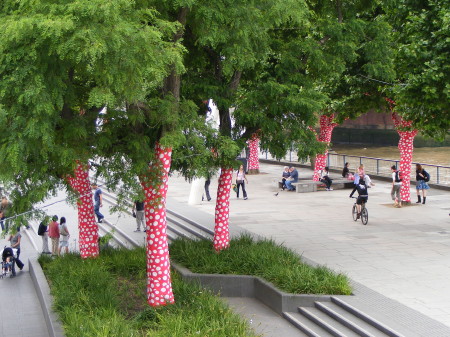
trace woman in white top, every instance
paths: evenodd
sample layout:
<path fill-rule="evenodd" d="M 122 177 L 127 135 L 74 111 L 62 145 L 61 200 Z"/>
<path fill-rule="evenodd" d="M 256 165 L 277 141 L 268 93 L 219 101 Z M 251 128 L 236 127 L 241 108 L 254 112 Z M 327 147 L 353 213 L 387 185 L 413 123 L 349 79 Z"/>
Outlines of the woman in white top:
<path fill-rule="evenodd" d="M 244 200 L 247 200 L 247 193 L 245 189 L 245 182 L 247 182 L 248 183 L 243 166 L 242 164 L 239 169 L 236 173 L 236 178 L 237 194 L 237 198 L 239 198 L 239 192 L 240 186 L 242 186 L 243 196 L 244 196 Z"/>

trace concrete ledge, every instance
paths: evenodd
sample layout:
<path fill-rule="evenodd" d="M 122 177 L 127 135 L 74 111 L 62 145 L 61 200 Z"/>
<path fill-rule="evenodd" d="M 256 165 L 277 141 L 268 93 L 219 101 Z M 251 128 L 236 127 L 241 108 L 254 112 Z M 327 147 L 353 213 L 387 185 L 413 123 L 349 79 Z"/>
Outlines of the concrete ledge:
<path fill-rule="evenodd" d="M 182 277 L 183 281 L 196 282 L 217 294 L 224 297 L 251 297 L 256 299 L 263 303 L 280 315 L 284 312 L 291 312 L 296 311 L 299 306 L 313 306 L 315 301 L 327 302 L 331 301 L 331 296 L 327 295 L 299 295 L 287 293 L 279 290 L 272 284 L 258 277 L 243 275 L 200 274 L 193 273 L 188 269 L 172 262 L 171 265 Z"/>
<path fill-rule="evenodd" d="M 259 162 L 263 163 L 286 166 L 292 166 L 300 168 L 306 168 L 314 171 L 314 168 L 311 167 L 311 165 L 301 164 L 297 162 L 280 161 L 269 159 L 261 159 L 260 157 Z M 450 185 L 445 185 L 433 183 L 428 182 L 428 185 L 433 188 L 440 190 L 450 191 Z M 387 176 L 382 176 L 369 172 L 368 173 L 372 179 L 376 179 L 378 180 L 392 182 L 392 178 Z M 335 169 L 330 168 L 329 172 L 337 173 L 341 174 L 341 170 Z M 415 181 L 411 180 L 411 187 L 414 187 Z"/>
<path fill-rule="evenodd" d="M 40 303 L 42 308 L 43 313 L 46 323 L 48 331 L 50 337 L 64 337 L 64 334 L 62 326 L 56 315 L 52 310 L 53 300 L 50 294 L 50 289 L 42 269 L 40 265 L 36 259 L 28 259 L 29 267 L 29 271 Z"/>

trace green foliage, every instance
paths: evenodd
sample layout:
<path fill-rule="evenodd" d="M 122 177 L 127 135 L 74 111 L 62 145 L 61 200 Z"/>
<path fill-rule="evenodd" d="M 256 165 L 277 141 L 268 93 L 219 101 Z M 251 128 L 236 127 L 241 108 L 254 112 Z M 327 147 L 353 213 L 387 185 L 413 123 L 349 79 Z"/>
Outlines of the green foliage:
<path fill-rule="evenodd" d="M 265 240 L 255 241 L 249 236 L 244 235 L 231 240 L 230 248 L 218 254 L 214 250 L 210 241 L 206 240 L 195 241 L 187 239 L 177 239 L 169 246 L 172 260 L 188 268 L 193 272 L 211 274 L 234 274 L 259 276 L 271 282 L 280 289 L 286 292 L 300 294 L 351 294 L 351 289 L 348 278 L 342 274 L 336 274 L 326 267 L 312 267 L 302 262 L 300 257 L 296 253 L 281 245 L 277 245 L 273 240 Z"/>
<path fill-rule="evenodd" d="M 182 70 L 181 55 L 184 48 L 170 40 L 180 25 L 162 20 L 154 10 L 145 7 L 140 9 L 133 1 L 119 0 L 106 2 L 101 0 L 50 0 L 32 1 L 26 0 L 19 3 L 8 1 L 2 4 L 0 28 L 0 129 L 2 136 L 0 143 L 0 155 L 3 159 L 0 164 L 1 179 L 6 182 L 13 182 L 27 208 L 65 184 L 67 175 L 73 173 L 77 159 L 84 163 L 99 154 L 97 140 L 103 147 L 108 141 L 97 136 L 96 120 L 103 107 L 108 106 L 108 110 L 123 109 L 125 102 L 134 102 L 145 99 L 149 92 L 161 87 L 162 81 L 173 67 Z M 115 144 L 115 140 L 109 140 L 109 146 Z"/>
<path fill-rule="evenodd" d="M 439 0 L 414 2 L 407 0 L 400 0 L 386 4 L 386 11 L 394 29 L 394 38 L 396 42 L 396 66 L 398 74 L 398 84 L 389 91 L 394 95 L 394 99 L 397 105 L 396 110 L 407 120 L 413 121 L 413 125 L 426 135 L 442 141 L 450 129 L 449 107 L 450 97 L 450 65 L 448 61 L 450 57 L 449 41 L 450 19 L 447 1 Z"/>
<path fill-rule="evenodd" d="M 104 337 L 109 336 L 172 336 L 176 337 L 193 336 L 254 336 L 246 322 L 230 311 L 224 303 L 208 291 L 192 284 L 183 283 L 176 273 L 172 274 L 173 286 L 176 303 L 165 307 L 153 308 L 146 306 L 146 292 L 145 251 L 142 247 L 134 250 L 109 250 L 96 259 L 80 260 L 78 256 L 69 254 L 54 260 L 46 256 L 41 256 L 39 260 L 50 284 L 56 310 L 62 320 L 66 336 Z"/>

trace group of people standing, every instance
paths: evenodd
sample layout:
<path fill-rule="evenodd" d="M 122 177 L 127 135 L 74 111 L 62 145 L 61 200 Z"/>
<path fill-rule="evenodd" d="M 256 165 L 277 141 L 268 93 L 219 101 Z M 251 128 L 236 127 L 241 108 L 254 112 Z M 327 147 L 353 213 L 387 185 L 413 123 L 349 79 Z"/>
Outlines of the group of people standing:
<path fill-rule="evenodd" d="M 426 200 L 427 190 L 430 189 L 428 183 L 430 176 L 428 172 L 423 168 L 421 164 L 416 164 L 416 191 L 418 199 L 416 203 L 420 203 L 425 204 Z M 401 208 L 402 201 L 400 192 L 402 184 L 403 178 L 402 172 L 393 165 L 391 168 L 392 176 L 392 183 L 391 196 L 394 203 L 394 207 Z"/>
<path fill-rule="evenodd" d="M 64 249 L 66 254 L 68 253 L 69 241 L 70 234 L 68 228 L 65 217 L 61 217 L 59 224 L 58 221 L 58 216 L 54 215 L 49 223 L 47 220 L 43 220 L 40 224 L 38 230 L 38 235 L 42 236 L 43 245 L 42 248 L 42 254 L 50 254 L 53 256 L 59 256 Z M 51 253 L 48 245 L 48 238 L 51 238 L 52 248 Z"/>

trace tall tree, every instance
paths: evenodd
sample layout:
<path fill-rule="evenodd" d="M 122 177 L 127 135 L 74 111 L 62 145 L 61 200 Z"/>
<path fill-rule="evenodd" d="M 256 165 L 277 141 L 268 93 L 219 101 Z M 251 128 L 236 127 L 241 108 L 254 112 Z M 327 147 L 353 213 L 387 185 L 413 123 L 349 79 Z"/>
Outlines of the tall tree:
<path fill-rule="evenodd" d="M 289 23 L 302 29 L 306 27 L 308 19 L 308 10 L 305 2 L 293 1 L 265 1 L 254 4 L 246 1 L 235 0 L 210 2 L 198 1 L 188 17 L 185 39 L 185 45 L 189 52 L 186 62 L 188 70 L 183 78 L 190 84 L 182 88 L 183 94 L 194 97 L 199 101 L 212 97 L 217 104 L 220 114 L 220 137 L 228 142 L 228 150 L 223 145 L 216 149 L 221 170 L 216 206 L 214 247 L 217 251 L 227 248 L 229 244 L 228 224 L 229 218 L 229 200 L 234 160 L 239 151 L 257 130 L 261 130 L 261 142 L 263 149 L 266 145 L 281 154 L 280 148 L 289 149 L 291 139 L 298 140 L 305 134 L 312 135 L 303 122 L 309 118 L 295 113 L 288 117 L 284 117 L 282 112 L 297 110 L 300 106 L 304 107 L 314 102 L 300 93 L 301 98 L 294 97 L 299 93 L 299 87 L 280 85 L 267 96 L 265 101 L 266 105 L 257 103 L 261 95 L 256 94 L 256 90 L 244 90 L 263 78 L 257 74 L 271 57 L 277 57 L 278 50 L 272 51 L 273 31 Z M 279 107 L 270 99 L 277 95 L 276 90 L 284 96 Z M 274 81 L 267 83 L 263 80 L 259 83 L 269 92 Z M 230 112 L 232 108 L 235 120 L 233 125 Z M 244 105 L 240 99 L 244 96 L 247 101 Z M 294 108 L 287 101 L 297 104 Z M 314 91 L 308 88 L 309 94 Z M 234 148 L 229 145 L 236 143 Z"/>
<path fill-rule="evenodd" d="M 344 120 L 350 118 L 355 118 L 371 109 L 383 111 L 385 104 L 383 97 L 380 93 L 380 86 L 386 81 L 392 81 L 394 77 L 393 56 L 392 48 L 389 42 L 390 26 L 384 18 L 380 1 L 372 1 L 362 0 L 360 1 L 346 2 L 342 1 L 315 3 L 312 7 L 317 15 L 312 35 L 317 44 L 317 54 L 322 56 L 320 65 L 326 72 L 325 77 L 320 78 L 322 91 L 327 97 L 325 108 L 320 112 L 320 131 L 319 140 L 328 146 L 331 141 L 332 130 Z M 326 165 L 326 159 L 327 151 L 316 156 L 314 175 L 314 180 L 319 180 L 320 172 Z"/>
<path fill-rule="evenodd" d="M 450 26 L 448 17 L 449 9 L 448 2 L 443 0 L 420 1 L 402 0 L 385 2 L 386 15 L 393 27 L 393 39 L 395 43 L 396 55 L 395 60 L 397 75 L 397 85 L 391 87 L 387 94 L 396 102 L 396 111 L 404 119 L 413 123 L 413 127 L 418 129 L 423 134 L 441 141 L 449 133 L 450 127 L 450 65 L 449 61 L 450 55 L 450 49 L 448 45 Z"/>
<path fill-rule="evenodd" d="M 21 196 L 29 203 L 21 203 L 29 207 L 37 201 L 36 194 L 42 199 L 61 185 L 70 188 L 70 183 L 83 204 L 92 203 L 86 169 L 88 160 L 95 157 L 97 143 L 95 122 L 101 109 L 105 106 L 113 107 L 122 106 L 126 100 L 136 100 L 145 95 L 145 89 L 153 87 L 164 77 L 168 62 L 174 58 L 176 47 L 164 41 L 164 30 L 170 30 L 173 25 L 156 18 L 153 11 L 136 8 L 133 3 L 123 0 L 106 3 L 100 0 L 88 1 L 24 1 L 19 3 L 7 0 L 1 3 L 0 62 L 0 89 L 1 129 L 2 135 L 0 153 L 5 160 L 0 164 L 3 177 L 22 187 Z M 79 207 L 80 236 L 88 241 L 80 245 L 83 257 L 95 256 L 98 251 L 95 247 L 97 230 L 93 214 L 83 212 L 84 207 Z"/>

